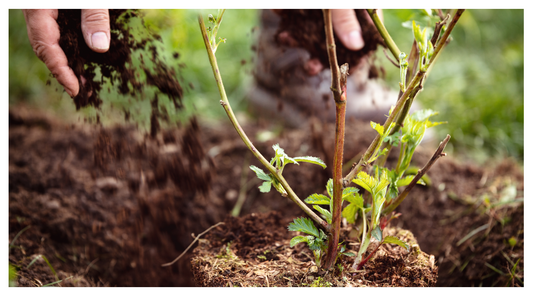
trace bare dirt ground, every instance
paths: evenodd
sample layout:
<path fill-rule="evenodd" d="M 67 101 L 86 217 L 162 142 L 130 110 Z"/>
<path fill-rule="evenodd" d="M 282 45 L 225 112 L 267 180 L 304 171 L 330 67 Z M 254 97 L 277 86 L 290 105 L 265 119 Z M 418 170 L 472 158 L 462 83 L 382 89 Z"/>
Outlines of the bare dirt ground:
<path fill-rule="evenodd" d="M 46 115 L 21 106 L 11 108 L 9 118 L 9 220 L 10 262 L 18 268 L 17 284 L 21 286 L 39 286 L 62 280 L 60 286 L 193 286 L 190 253 L 170 267 L 160 267 L 181 254 L 193 239 L 191 233 L 197 234 L 225 218 L 234 206 L 240 192 L 244 192 L 246 199 L 240 215 L 275 210 L 286 219 L 304 215 L 298 207 L 275 193 L 260 194 L 255 176 L 246 168 L 251 164 L 260 165 L 248 156 L 248 150 L 229 125 L 209 126 L 193 121 L 185 127 L 162 131 L 155 138 L 141 133 L 132 126 L 110 127 L 63 124 Z M 511 159 L 488 167 L 481 167 L 460 163 L 449 157 L 444 157 L 430 171 L 431 186 L 415 188 L 398 210 L 404 215 L 394 223 L 413 232 L 422 250 L 435 256 L 439 271 L 438 286 L 489 286 L 521 285 L 518 280 L 510 276 L 513 264 L 519 260 L 515 274 L 523 281 L 523 202 L 523 171 Z M 276 140 L 261 142 L 254 136 L 270 128 L 258 122 L 245 127 L 259 150 L 268 157 L 272 157 L 271 144 L 279 143 L 289 155 L 313 155 L 327 160 L 332 154 L 322 143 L 331 143 L 333 125 L 283 131 Z M 284 174 L 300 197 L 323 190 L 330 171 L 304 164 L 287 168 Z M 346 161 L 360 153 L 373 138 L 373 130 L 365 124 L 349 122 L 352 127 L 346 137 Z M 433 152 L 434 147 L 416 153 L 415 165 L 423 165 Z M 48 260 L 56 275 L 42 258 L 30 264 L 39 255 Z"/>

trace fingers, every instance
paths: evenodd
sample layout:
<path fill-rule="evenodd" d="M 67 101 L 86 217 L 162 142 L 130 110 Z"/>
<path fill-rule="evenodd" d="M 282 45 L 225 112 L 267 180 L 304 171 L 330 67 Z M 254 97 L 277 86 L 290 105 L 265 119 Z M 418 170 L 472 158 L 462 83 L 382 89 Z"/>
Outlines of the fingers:
<path fill-rule="evenodd" d="M 332 21 L 334 30 L 336 34 L 340 39 L 344 46 L 351 50 L 361 50 L 364 46 L 364 41 L 362 37 L 361 27 L 360 26 L 353 9 L 332 9 Z"/>
<path fill-rule="evenodd" d="M 109 49 L 110 41 L 110 26 L 109 11 L 106 9 L 83 9 L 81 15 L 82 23 L 81 25 L 84 38 L 86 43 L 93 51 L 101 53 L 105 52 Z"/>
<path fill-rule="evenodd" d="M 23 10 L 27 26 L 28 37 L 34 51 L 38 58 L 44 62 L 47 67 L 60 84 L 64 86 L 66 92 L 72 97 L 77 95 L 79 91 L 79 86 L 78 81 L 73 71 L 68 65 L 68 61 L 66 56 L 59 44 L 60 34 L 59 28 L 56 20 L 58 16 L 58 10 L 47 9 L 45 10 Z"/>

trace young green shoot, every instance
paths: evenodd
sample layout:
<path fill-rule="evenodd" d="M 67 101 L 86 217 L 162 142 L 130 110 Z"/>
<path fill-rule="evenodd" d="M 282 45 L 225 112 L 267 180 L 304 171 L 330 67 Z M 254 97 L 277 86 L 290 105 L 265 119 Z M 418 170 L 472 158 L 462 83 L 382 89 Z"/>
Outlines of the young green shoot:
<path fill-rule="evenodd" d="M 226 95 L 215 55 L 217 49 L 223 39 L 217 42 L 216 36 L 225 10 L 219 10 L 217 17 L 208 17 L 214 27 L 207 29 L 199 16 L 200 27 L 221 98 L 221 103 L 235 129 L 249 149 L 267 171 L 253 165 L 249 167 L 263 183 L 259 187 L 260 192 L 270 192 L 273 186 L 281 195 L 292 199 L 310 218 L 296 218 L 288 227 L 289 231 L 297 231 L 306 235 L 298 235 L 291 239 L 290 246 L 294 247 L 297 243 L 306 243 L 314 254 L 316 266 L 329 270 L 341 255 L 354 256 L 339 243 L 340 223 L 343 218 L 350 224 L 360 223 L 357 228 L 361 234 L 360 245 L 354 265 L 355 270 L 361 269 L 374 255 L 382 244 L 395 244 L 409 250 L 409 245 L 395 236 L 383 236 L 383 231 L 390 221 L 400 215 L 393 212 L 406 197 L 415 184 L 424 184 L 422 178 L 432 165 L 441 157 L 445 155 L 443 151 L 449 139 L 449 135 L 443 140 L 428 163 L 414 175 L 407 173 L 415 150 L 421 142 L 427 129 L 444 122 L 432 122 L 428 119 L 438 113 L 431 110 L 423 110 L 409 114 L 413 101 L 422 90 L 425 79 L 458 20 L 464 10 L 458 10 L 453 19 L 446 25 L 447 17 L 436 24 L 434 33 L 431 37 L 428 28 L 422 28 L 413 21 L 412 26 L 414 41 L 409 56 L 400 50 L 373 9 L 366 10 L 369 14 L 396 60 L 400 69 L 400 92 L 398 100 L 391 108 L 387 119 L 383 125 L 373 122 L 369 123 L 377 134 L 358 162 L 344 178 L 342 173 L 343 161 L 348 65 L 338 66 L 330 9 L 323 9 L 326 37 L 326 44 L 331 72 L 331 88 L 336 108 L 335 137 L 332 171 L 333 178 L 326 183 L 326 194 L 315 193 L 309 196 L 302 202 L 293 191 L 283 176 L 284 168 L 288 164 L 312 163 L 326 168 L 326 164 L 318 158 L 310 156 L 291 157 L 277 144 L 273 145 L 274 157 L 269 161 L 256 149 L 237 121 Z M 384 168 L 386 158 L 393 147 L 398 147 L 400 154 L 394 168 Z M 378 245 L 367 255 L 372 240 Z M 365 194 L 359 193 L 359 189 L 348 185 L 358 186 L 364 190 Z M 344 200 L 348 204 L 343 208 Z M 305 204 L 312 205 L 313 210 Z"/>

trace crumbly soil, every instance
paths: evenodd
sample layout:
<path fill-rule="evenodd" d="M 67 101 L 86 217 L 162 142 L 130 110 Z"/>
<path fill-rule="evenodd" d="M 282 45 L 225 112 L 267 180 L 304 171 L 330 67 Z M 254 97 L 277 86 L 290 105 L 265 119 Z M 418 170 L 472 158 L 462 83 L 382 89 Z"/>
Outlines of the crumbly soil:
<path fill-rule="evenodd" d="M 286 32 L 295 40 L 299 47 L 306 49 L 310 54 L 311 58 L 318 58 L 322 65 L 329 68 L 329 60 L 325 41 L 326 39 L 324 25 L 323 13 L 321 9 L 284 9 L 279 11 L 281 21 L 278 32 Z M 334 32 L 336 50 L 339 66 L 347 62 L 352 70 L 356 67 L 363 58 L 370 55 L 377 50 L 378 45 L 384 45 L 384 41 L 367 13 L 364 9 L 355 9 L 357 19 L 361 27 L 362 36 L 365 43 L 363 48 L 355 52 L 346 48 Z"/>
<path fill-rule="evenodd" d="M 353 271 L 354 257 L 342 256 L 336 263 L 342 265 L 342 270 L 338 268 L 328 272 L 318 269 L 314 261 L 312 252 L 302 243 L 290 249 L 289 243 L 294 233 L 287 232 L 286 228 L 290 220 L 281 216 L 277 211 L 264 214 L 252 214 L 239 218 L 227 217 L 223 225 L 210 231 L 205 238 L 201 238 L 192 261 L 193 271 L 196 285 L 204 287 L 258 287 L 325 287 L 329 286 L 342 287 L 426 287 L 435 286 L 437 279 L 437 269 L 434 256 L 421 252 L 411 232 L 395 228 L 386 228 L 384 235 L 394 235 L 411 245 L 410 252 L 396 245 L 385 245 L 379 249 L 373 259 L 360 271 Z M 358 250 L 358 244 L 349 238 L 350 229 L 344 228 L 340 239 L 345 242 L 349 250 Z"/>
<path fill-rule="evenodd" d="M 67 57 L 69 66 L 74 72 L 79 82 L 79 93 L 73 99 L 77 109 L 88 106 L 93 106 L 99 109 L 102 104 L 101 91 L 106 90 L 116 89 L 119 94 L 130 100 L 144 100 L 148 95 L 148 89 L 155 89 L 155 93 L 151 95 L 152 113 L 150 125 L 154 136 L 160 125 L 160 120 L 166 120 L 166 109 L 159 106 L 158 96 L 167 96 L 173 103 L 173 107 L 180 110 L 183 106 L 182 100 L 184 91 L 178 78 L 176 69 L 168 65 L 160 55 L 159 45 L 162 41 L 160 36 L 144 27 L 141 13 L 137 10 L 115 9 L 109 10 L 111 39 L 109 51 L 102 53 L 96 53 L 87 46 L 81 30 L 81 9 L 60 9 L 57 20 L 60 30 L 60 37 L 59 44 Z M 132 115 L 131 110 L 123 110 L 125 118 L 129 120 Z M 180 54 L 174 53 L 173 58 L 178 59 Z M 138 59 L 139 65 L 135 65 Z"/>
<path fill-rule="evenodd" d="M 257 241 L 281 240 L 280 245 L 286 246 L 288 220 L 304 215 L 300 209 L 274 192 L 263 194 L 258 191 L 259 182 L 247 166 L 260 165 L 250 154 L 233 129 L 227 124 L 209 125 L 193 121 L 184 127 L 160 131 L 155 139 L 131 126 L 102 127 L 59 122 L 45 114 L 20 106 L 11 106 L 9 117 L 9 219 L 10 263 L 17 266 L 18 273 L 17 284 L 21 286 L 47 285 L 57 280 L 42 258 L 29 265 L 37 255 L 43 255 L 53 267 L 63 286 L 194 286 L 189 253 L 171 267 L 160 266 L 179 256 L 193 240 L 192 233 L 197 235 L 226 217 L 234 206 L 241 190 L 246 198 L 240 215 L 279 211 L 278 230 L 258 232 Z M 521 285 L 519 281 L 506 275 L 513 267 L 506 258 L 514 263 L 519 260 L 515 275 L 523 281 L 524 236 L 523 203 L 516 202 L 494 207 L 488 211 L 484 197 L 494 205 L 498 200 L 523 198 L 523 170 L 510 159 L 493 166 L 480 167 L 459 162 L 448 156 L 439 160 L 429 172 L 430 187 L 416 187 L 399 209 L 403 215 L 391 223 L 413 232 L 422 251 L 434 256 L 439 272 L 437 286 L 492 286 Z M 268 158 L 273 156 L 271 146 L 278 142 L 289 155 L 311 155 L 326 159 L 331 158 L 331 150 L 326 148 L 333 138 L 333 125 L 316 125 L 296 130 L 286 129 L 273 140 L 262 142 L 257 139 L 261 134 L 275 129 L 260 123 L 249 122 L 244 128 L 258 149 Z M 300 197 L 323 191 L 330 172 L 309 164 L 287 167 L 284 174 Z M 368 124 L 351 121 L 347 130 L 345 162 L 357 156 L 371 142 L 374 132 Z M 420 147 L 413 162 L 420 167 L 428 160 L 437 144 L 429 143 L 429 148 Z M 487 228 L 457 246 L 461 239 L 479 227 L 488 224 Z M 517 242 L 513 247 L 508 242 L 513 236 Z M 503 276 L 494 271 L 489 265 L 501 271 Z"/>
<path fill-rule="evenodd" d="M 253 236 L 260 246 L 238 249 L 237 243 L 230 247 L 243 260 L 265 250 L 278 251 L 278 257 L 295 258 L 310 268 L 304 248 L 287 249 L 288 220 L 305 215 L 296 205 L 274 192 L 262 195 L 257 188 L 260 184 L 248 165 L 260 166 L 239 138 L 232 127 L 225 123 L 210 125 L 194 119 L 184 126 L 161 128 L 158 121 L 166 116 L 158 104 L 158 95 L 176 96 L 175 108 L 181 105 L 175 73 L 159 61 L 155 47 L 143 47 L 125 37 L 112 39 L 123 43 L 110 53 L 127 49 L 122 57 L 107 57 L 128 64 L 131 47 L 148 50 L 154 72 L 142 70 L 146 82 L 138 82 L 128 66 L 101 61 L 99 68 L 104 78 L 108 69 L 116 85 L 153 85 L 159 90 L 152 99 L 152 123 L 150 132 L 146 134 L 129 124 L 111 127 L 60 122 L 48 115 L 21 105 L 9 106 L 9 262 L 16 267 L 18 286 L 41 286 L 51 284 L 63 286 L 194 286 L 190 252 L 170 267 L 161 267 L 183 253 L 196 235 L 224 219 L 228 230 L 234 229 L 236 220 L 225 220 L 240 197 L 246 197 L 240 215 L 277 211 L 271 215 L 273 230 L 261 230 Z M 444 157 L 429 171 L 430 185 L 417 187 L 397 210 L 404 214 L 391 225 L 412 231 L 422 251 L 434 256 L 438 272 L 437 286 L 522 286 L 524 269 L 523 168 L 510 159 L 480 167 Z M 332 164 L 334 126 L 310 120 L 308 125 L 297 130 L 285 128 L 271 139 L 263 140 L 269 133 L 278 129 L 259 120 L 243 123 L 243 127 L 258 149 L 268 158 L 273 156 L 272 144 L 279 143 L 290 156 L 312 155 Z M 287 167 L 283 174 L 301 199 L 323 190 L 332 171 L 309 164 Z M 91 67 L 99 61 L 81 59 L 76 62 L 68 60 L 81 82 L 81 75 L 88 81 L 74 101 L 78 107 L 90 104 L 97 107 L 101 104 L 98 95 L 104 84 Z M 375 135 L 369 124 L 351 120 L 347 124 L 345 161 L 347 168 L 360 157 Z M 401 253 L 384 261 L 380 256 L 367 264 L 367 269 L 409 265 L 409 256 Z M 78 29 L 76 41 L 63 38 L 60 42 L 67 52 L 70 45 L 75 49 L 68 54 L 81 57 L 88 53 Z M 426 148 L 421 146 L 413 161 L 414 166 L 422 167 L 437 147 L 437 143 L 428 143 Z M 388 273 L 373 272 L 375 283 L 408 285 Z M 112 25 L 123 19 L 134 18 L 135 12 L 112 11 Z M 290 279 L 303 279 L 303 283 L 314 284 L 318 274 L 295 274 Z M 273 266 L 281 262 L 268 258 L 260 264 Z M 71 13 L 74 18 L 78 12 L 61 12 L 59 21 L 70 21 L 61 13 Z M 209 240 L 213 248 L 223 248 L 217 240 Z M 274 280 L 275 276 L 267 274 L 264 280 Z M 225 233 L 223 227 L 210 234 Z M 330 284 L 339 285 L 344 283 L 331 279 Z M 389 162 L 398 157 L 392 152 Z M 132 89 L 119 88 L 128 94 Z M 269 247 L 264 244 L 270 241 L 275 243 Z M 129 32 L 127 27 L 117 30 Z M 354 275 L 345 274 L 352 281 Z"/>

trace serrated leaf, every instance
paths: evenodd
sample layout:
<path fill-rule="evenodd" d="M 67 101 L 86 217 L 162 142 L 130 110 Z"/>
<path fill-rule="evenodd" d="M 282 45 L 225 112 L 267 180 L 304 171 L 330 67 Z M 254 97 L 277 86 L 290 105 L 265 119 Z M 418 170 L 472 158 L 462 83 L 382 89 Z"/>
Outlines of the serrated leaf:
<path fill-rule="evenodd" d="M 352 181 L 367 191 L 371 193 L 373 193 L 373 188 L 374 188 L 376 184 L 376 180 L 365 172 L 363 171 L 362 171 L 358 173 L 357 178 Z"/>
<path fill-rule="evenodd" d="M 355 214 L 357 210 L 357 208 L 354 204 L 350 204 L 343 209 L 341 214 L 342 216 L 342 217 L 346 218 L 347 222 L 352 224 L 355 223 Z"/>
<path fill-rule="evenodd" d="M 310 249 L 313 251 L 317 251 L 321 250 L 324 246 L 324 241 L 318 238 L 310 237 L 308 244 L 309 249 Z"/>
<path fill-rule="evenodd" d="M 284 154 L 282 158 L 283 166 L 284 166 L 288 163 L 292 163 L 298 165 L 300 164 L 295 160 L 295 159 L 288 156 L 289 155 Z"/>
<path fill-rule="evenodd" d="M 262 185 L 258 187 L 260 191 L 260 192 L 265 193 L 266 193 L 270 192 L 271 188 L 272 182 L 263 182 L 263 184 Z"/>
<path fill-rule="evenodd" d="M 262 180 L 266 181 L 270 181 L 273 179 L 269 176 L 271 175 L 266 174 L 263 170 L 253 165 L 251 165 L 250 168 L 252 170 L 255 172 L 257 177 Z"/>
<path fill-rule="evenodd" d="M 332 199 L 333 197 L 333 180 L 330 178 L 327 183 L 326 188 L 328 194 Z"/>
<path fill-rule="evenodd" d="M 383 238 L 382 230 L 381 229 L 379 225 L 375 227 L 373 231 L 372 229 L 371 235 L 379 242 L 382 242 Z"/>
<path fill-rule="evenodd" d="M 304 162 L 311 163 L 322 166 L 325 169 L 327 167 L 326 165 L 320 158 L 311 156 L 303 156 L 299 157 L 294 157 L 293 159 L 298 162 Z"/>
<path fill-rule="evenodd" d="M 354 193 L 354 194 L 346 196 L 345 200 L 357 207 L 359 208 L 363 208 L 364 201 L 362 197 L 359 193 Z"/>
<path fill-rule="evenodd" d="M 306 236 L 294 236 L 290 241 L 290 246 L 291 248 L 295 246 L 297 244 L 303 242 L 308 243 L 309 241 L 308 237 Z"/>
<path fill-rule="evenodd" d="M 387 173 L 384 171 L 383 171 L 380 177 L 379 182 L 376 186 L 375 191 L 377 193 L 378 193 L 385 189 L 388 185 L 390 183 L 387 177 Z"/>
<path fill-rule="evenodd" d="M 409 185 L 411 183 L 415 176 L 413 175 L 409 175 L 397 181 L 397 186 L 400 187 Z"/>
<path fill-rule="evenodd" d="M 372 121 L 371 120 L 371 124 L 370 122 L 372 128 L 377 131 L 380 135 L 381 136 L 383 136 L 384 131 L 384 127 L 381 125 Z"/>
<path fill-rule="evenodd" d="M 288 229 L 290 231 L 297 231 L 312 235 L 316 237 L 320 237 L 320 234 L 318 230 L 314 225 L 311 219 L 309 218 L 299 217 L 289 224 Z"/>
<path fill-rule="evenodd" d="M 318 194 L 314 193 L 306 198 L 304 201 L 305 202 L 309 204 L 320 205 L 329 205 L 331 200 L 330 199 L 330 198 L 322 194 Z"/>
<path fill-rule="evenodd" d="M 313 208 L 319 212 L 324 215 L 328 223 L 331 224 L 332 216 L 331 212 L 317 205 L 314 205 Z"/>
<path fill-rule="evenodd" d="M 398 245 L 404 248 L 408 251 L 409 251 L 409 245 L 405 242 L 396 237 L 392 236 L 388 236 L 384 238 L 383 243 L 390 243 Z"/>
<path fill-rule="evenodd" d="M 392 146 L 398 146 L 399 142 L 400 142 L 401 132 L 399 131 L 391 135 L 386 136 L 384 139 L 385 142 L 389 142 Z"/>
<path fill-rule="evenodd" d="M 343 191 L 342 198 L 345 199 L 356 194 L 358 194 L 359 191 L 360 190 L 354 187 L 347 187 L 343 189 Z"/>

